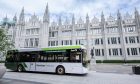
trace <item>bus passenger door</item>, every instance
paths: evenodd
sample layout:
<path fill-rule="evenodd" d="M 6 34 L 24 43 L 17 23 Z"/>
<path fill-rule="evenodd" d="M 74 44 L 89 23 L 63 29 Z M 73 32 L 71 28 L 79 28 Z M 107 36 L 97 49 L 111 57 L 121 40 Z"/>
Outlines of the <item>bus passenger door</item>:
<path fill-rule="evenodd" d="M 30 71 L 36 71 L 36 55 L 31 55 L 31 59 L 30 66 Z"/>
<path fill-rule="evenodd" d="M 30 71 L 35 71 L 36 70 L 35 67 L 35 62 L 30 62 Z"/>

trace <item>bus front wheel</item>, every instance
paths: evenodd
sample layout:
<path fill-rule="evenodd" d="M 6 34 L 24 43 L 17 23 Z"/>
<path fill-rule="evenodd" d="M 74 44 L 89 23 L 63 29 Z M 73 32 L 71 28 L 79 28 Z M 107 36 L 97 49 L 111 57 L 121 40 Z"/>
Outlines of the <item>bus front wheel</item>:
<path fill-rule="evenodd" d="M 56 69 L 56 73 L 59 75 L 61 75 L 65 74 L 65 70 L 63 66 L 58 66 Z"/>
<path fill-rule="evenodd" d="M 21 65 L 19 65 L 17 69 L 18 72 L 22 72 L 23 70 L 23 66 Z"/>

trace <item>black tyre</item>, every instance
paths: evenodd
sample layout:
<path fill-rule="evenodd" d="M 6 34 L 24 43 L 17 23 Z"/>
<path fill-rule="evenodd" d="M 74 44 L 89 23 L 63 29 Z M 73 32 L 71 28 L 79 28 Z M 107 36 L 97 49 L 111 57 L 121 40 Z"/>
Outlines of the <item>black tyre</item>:
<path fill-rule="evenodd" d="M 17 69 L 18 72 L 23 72 L 23 66 L 21 65 L 19 65 Z"/>
<path fill-rule="evenodd" d="M 65 70 L 63 66 L 58 66 L 56 69 L 56 73 L 59 75 L 61 75 L 65 74 Z"/>

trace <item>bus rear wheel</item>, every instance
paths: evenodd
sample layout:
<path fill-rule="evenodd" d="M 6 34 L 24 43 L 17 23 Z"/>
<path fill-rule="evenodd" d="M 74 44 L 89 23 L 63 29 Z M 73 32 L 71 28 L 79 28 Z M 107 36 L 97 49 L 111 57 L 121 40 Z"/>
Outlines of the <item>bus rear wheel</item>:
<path fill-rule="evenodd" d="M 56 70 L 56 73 L 59 75 L 61 75 L 65 74 L 65 70 L 63 66 L 58 66 Z"/>
<path fill-rule="evenodd" d="M 19 65 L 17 69 L 18 72 L 23 72 L 23 66 L 21 65 Z"/>

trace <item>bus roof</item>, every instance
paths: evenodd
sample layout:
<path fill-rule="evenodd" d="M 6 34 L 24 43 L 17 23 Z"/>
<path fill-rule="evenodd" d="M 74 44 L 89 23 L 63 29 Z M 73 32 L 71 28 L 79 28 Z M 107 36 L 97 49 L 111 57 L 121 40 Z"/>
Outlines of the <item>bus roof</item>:
<path fill-rule="evenodd" d="M 17 51 L 22 52 L 27 52 L 30 51 L 28 52 L 33 51 L 41 51 L 43 49 L 37 48 L 26 48 L 24 49 L 20 49 Z"/>
<path fill-rule="evenodd" d="M 45 48 L 41 48 L 46 51 L 51 50 L 59 50 L 72 49 L 76 49 L 80 48 L 85 49 L 85 47 L 80 45 L 69 45 L 65 46 L 57 46 Z"/>
<path fill-rule="evenodd" d="M 56 46 L 45 48 L 23 48 L 16 51 L 21 52 L 25 52 L 36 51 L 40 51 L 45 50 L 43 51 L 56 50 L 61 50 L 72 49 L 76 49 L 81 48 L 82 49 L 86 49 L 84 46 L 80 45 L 68 45 L 64 46 Z"/>

